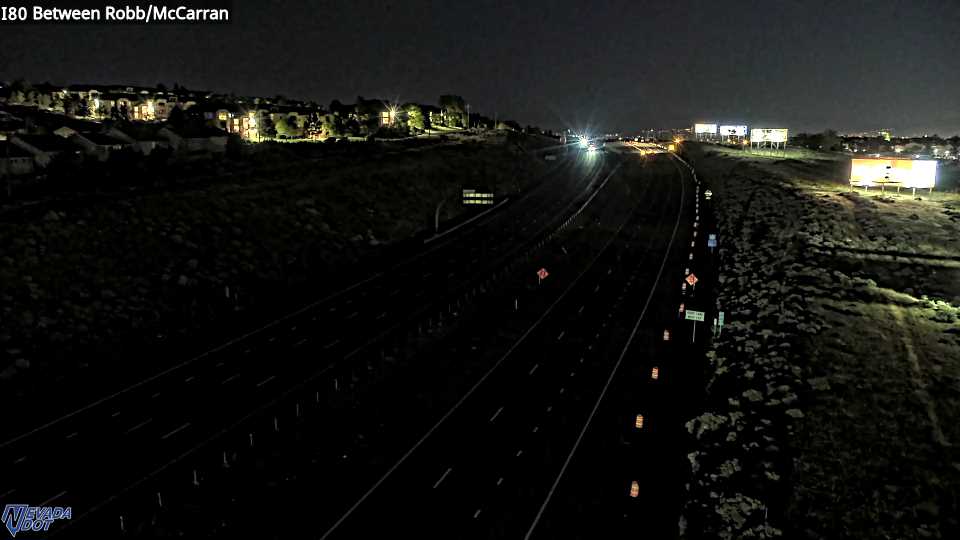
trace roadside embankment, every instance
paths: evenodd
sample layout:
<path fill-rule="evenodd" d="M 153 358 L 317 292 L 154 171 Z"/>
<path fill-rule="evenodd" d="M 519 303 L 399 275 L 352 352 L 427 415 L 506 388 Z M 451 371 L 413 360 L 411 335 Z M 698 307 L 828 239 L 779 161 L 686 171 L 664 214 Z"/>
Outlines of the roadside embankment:
<path fill-rule="evenodd" d="M 960 200 L 954 194 L 923 194 L 919 201 L 908 195 L 854 192 L 837 181 L 837 157 L 794 159 L 738 157 L 690 144 L 684 151 L 713 195 L 712 209 L 718 222 L 720 267 L 717 306 L 726 313 L 726 324 L 708 352 L 708 399 L 704 412 L 686 424 L 697 449 L 689 455 L 691 474 L 682 527 L 687 538 L 957 538 L 960 492 L 960 457 L 955 446 L 960 437 L 960 226 L 956 213 Z"/>
<path fill-rule="evenodd" d="M 356 268 L 363 261 L 375 261 L 387 246 L 432 228 L 437 205 L 443 221 L 472 210 L 459 203 L 461 188 L 487 189 L 503 195 L 518 191 L 540 176 L 548 164 L 521 146 L 541 147 L 546 142 L 503 139 L 440 145 L 411 151 L 374 151 L 337 157 L 335 167 L 285 144 L 281 162 L 262 155 L 242 166 L 231 163 L 232 174 L 156 189 L 85 196 L 69 201 L 43 202 L 0 222 L 0 385 L 16 393 L 31 387 L 23 377 L 39 381 L 50 374 L 63 379 L 79 366 L 112 361 L 119 368 L 151 360 L 151 354 L 180 342 L 203 343 L 201 338 L 231 333 L 226 326 L 240 317 L 263 316 L 290 308 L 352 276 L 373 273 L 369 268 Z"/>

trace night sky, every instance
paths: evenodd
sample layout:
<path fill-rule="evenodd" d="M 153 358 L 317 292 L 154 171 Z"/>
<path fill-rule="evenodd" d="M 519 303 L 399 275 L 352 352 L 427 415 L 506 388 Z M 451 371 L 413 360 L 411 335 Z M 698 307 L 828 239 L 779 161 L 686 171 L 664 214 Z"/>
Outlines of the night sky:
<path fill-rule="evenodd" d="M 131 26 L 56 24 L 3 27 L 0 36 L 0 81 L 22 77 L 32 81 L 182 85 L 244 95 L 282 95 L 327 103 L 335 97 L 347 103 L 359 96 L 435 103 L 441 93 L 463 94 L 473 111 L 546 127 L 592 127 L 610 130 L 682 126 L 703 120 L 817 131 L 827 128 L 851 131 L 892 127 L 896 133 L 960 133 L 960 1 L 769 0 L 756 2 L 660 0 L 653 2 L 554 1 L 545 3 L 494 1 L 233 1 L 232 24 Z"/>

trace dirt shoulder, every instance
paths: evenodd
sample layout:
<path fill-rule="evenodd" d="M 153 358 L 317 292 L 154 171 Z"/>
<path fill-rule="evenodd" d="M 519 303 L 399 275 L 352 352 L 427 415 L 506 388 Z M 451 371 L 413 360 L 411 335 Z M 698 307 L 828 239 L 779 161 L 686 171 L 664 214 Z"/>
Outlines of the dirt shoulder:
<path fill-rule="evenodd" d="M 829 155 L 792 159 L 741 157 L 692 146 L 687 152 L 707 186 L 715 192 L 713 208 L 719 224 L 721 268 L 718 308 L 726 311 L 728 324 L 711 346 L 707 410 L 687 424 L 698 449 L 689 456 L 693 470 L 685 513 L 687 537 L 890 538 L 957 538 L 960 491 L 960 272 L 960 195 L 936 192 L 919 196 L 855 192 L 842 184 L 843 159 Z"/>

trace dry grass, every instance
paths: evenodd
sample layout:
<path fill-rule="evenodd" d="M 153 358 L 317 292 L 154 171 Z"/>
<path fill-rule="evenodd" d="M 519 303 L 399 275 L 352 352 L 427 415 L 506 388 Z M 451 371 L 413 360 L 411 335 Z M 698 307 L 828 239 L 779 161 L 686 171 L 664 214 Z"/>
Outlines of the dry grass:
<path fill-rule="evenodd" d="M 701 451 L 687 515 L 702 537 L 784 536 L 802 538 L 957 538 L 960 492 L 960 338 L 960 226 L 956 212 L 960 199 L 954 194 L 923 194 L 920 201 L 905 195 L 853 192 L 836 182 L 834 160 L 814 158 L 799 163 L 730 158 L 729 154 L 708 156 L 693 154 L 702 175 L 715 190 L 723 247 L 721 306 L 762 305 L 800 299 L 802 310 L 795 328 L 776 328 L 762 310 L 742 314 L 730 332 L 714 343 L 710 415 L 747 418 L 745 432 L 766 431 L 760 442 L 780 448 L 781 462 L 743 444 L 742 435 L 729 442 L 731 421 L 697 438 Z M 771 510 L 766 520 L 745 511 L 740 522 L 710 508 L 710 502 L 728 499 L 736 492 Z M 767 377 L 792 387 L 791 373 L 799 384 L 798 423 L 777 412 Z M 779 289 L 749 287 L 773 265 L 783 271 Z M 768 338 L 776 335 L 786 366 L 775 370 L 767 365 Z M 714 465 L 737 458 L 743 472 L 723 476 Z M 750 474 L 768 459 L 775 477 Z M 751 390 L 756 401 L 740 397 Z"/>

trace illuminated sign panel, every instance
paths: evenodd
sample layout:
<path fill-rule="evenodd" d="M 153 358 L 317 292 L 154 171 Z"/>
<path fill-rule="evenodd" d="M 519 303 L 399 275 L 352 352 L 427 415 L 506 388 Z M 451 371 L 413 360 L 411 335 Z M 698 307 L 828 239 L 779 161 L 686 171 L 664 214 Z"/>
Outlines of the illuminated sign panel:
<path fill-rule="evenodd" d="M 909 188 L 926 188 L 931 189 L 935 186 L 937 167 L 937 162 L 933 160 L 884 159 L 853 159 L 851 167 L 850 184 L 856 186 L 869 187 L 874 185 L 891 184 Z"/>
<path fill-rule="evenodd" d="M 737 136 L 741 137 L 746 136 L 747 132 L 747 126 L 743 125 L 723 125 L 719 128 L 721 136 Z"/>
<path fill-rule="evenodd" d="M 696 134 L 717 134 L 717 124 L 695 124 L 694 129 Z"/>
<path fill-rule="evenodd" d="M 463 205 L 494 205 L 494 193 L 481 193 L 471 189 L 465 189 L 462 191 Z"/>
<path fill-rule="evenodd" d="M 775 143 L 786 143 L 788 136 L 788 129 L 780 129 L 756 128 L 751 130 L 751 134 L 750 138 L 752 143 L 770 142 Z"/>

